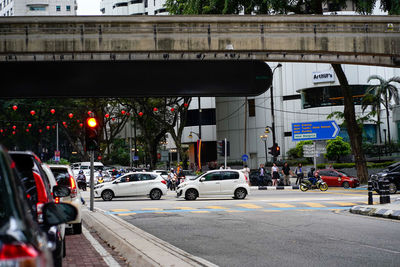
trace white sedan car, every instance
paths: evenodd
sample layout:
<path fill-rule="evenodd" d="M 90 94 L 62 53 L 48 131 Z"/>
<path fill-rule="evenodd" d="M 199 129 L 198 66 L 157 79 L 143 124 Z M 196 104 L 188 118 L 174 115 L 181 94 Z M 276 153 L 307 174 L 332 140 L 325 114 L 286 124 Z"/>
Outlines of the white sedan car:
<path fill-rule="evenodd" d="M 183 196 L 187 200 L 194 200 L 198 197 L 201 197 L 211 195 L 231 195 L 237 199 L 243 199 L 249 194 L 250 190 L 248 184 L 247 179 L 244 174 L 240 171 L 236 170 L 214 170 L 206 173 L 198 177 L 180 184 L 177 189 L 177 197 Z"/>
<path fill-rule="evenodd" d="M 159 200 L 161 196 L 167 194 L 167 189 L 166 182 L 158 173 L 152 172 L 136 172 L 132 173 L 128 173 L 118 178 L 111 182 L 103 183 L 95 186 L 94 191 L 95 197 L 99 198 L 100 197 L 105 201 L 111 201 L 115 197 L 149 196 L 153 200 Z"/>

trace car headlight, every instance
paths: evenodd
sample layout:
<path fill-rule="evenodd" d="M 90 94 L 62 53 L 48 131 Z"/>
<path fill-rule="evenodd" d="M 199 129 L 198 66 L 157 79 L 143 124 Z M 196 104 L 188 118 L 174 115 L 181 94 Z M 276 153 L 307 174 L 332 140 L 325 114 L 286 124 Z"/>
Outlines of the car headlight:
<path fill-rule="evenodd" d="M 178 187 L 178 188 L 182 188 L 186 186 L 188 184 L 183 183 L 185 184 L 180 184 Z"/>
<path fill-rule="evenodd" d="M 105 185 L 97 185 L 93 188 L 98 189 L 99 189 L 103 187 Z"/>
<path fill-rule="evenodd" d="M 380 176 L 383 177 L 385 177 L 389 174 L 385 173 L 384 173 Z"/>

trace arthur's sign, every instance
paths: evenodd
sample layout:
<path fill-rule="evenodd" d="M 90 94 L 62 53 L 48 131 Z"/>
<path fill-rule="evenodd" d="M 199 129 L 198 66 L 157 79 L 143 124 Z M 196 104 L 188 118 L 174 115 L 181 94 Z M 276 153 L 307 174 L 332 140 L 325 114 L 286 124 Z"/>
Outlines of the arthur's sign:
<path fill-rule="evenodd" d="M 335 80 L 335 78 L 333 70 L 327 70 L 329 71 L 317 72 L 313 72 L 313 83 L 319 83 L 330 82 L 334 82 Z"/>

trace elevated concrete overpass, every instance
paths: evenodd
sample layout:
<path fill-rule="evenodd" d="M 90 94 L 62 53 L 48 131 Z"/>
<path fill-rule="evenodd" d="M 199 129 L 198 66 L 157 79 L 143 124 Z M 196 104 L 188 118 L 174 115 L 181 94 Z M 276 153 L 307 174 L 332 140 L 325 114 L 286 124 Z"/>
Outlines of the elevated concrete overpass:
<path fill-rule="evenodd" d="M 400 16 L 95 16 L 91 17 L 79 16 L 77 17 L 8 17 L 0 18 L 0 62 L 11 61 L 83 61 L 100 60 L 104 61 L 167 60 L 246 60 L 342 63 L 400 67 Z"/>

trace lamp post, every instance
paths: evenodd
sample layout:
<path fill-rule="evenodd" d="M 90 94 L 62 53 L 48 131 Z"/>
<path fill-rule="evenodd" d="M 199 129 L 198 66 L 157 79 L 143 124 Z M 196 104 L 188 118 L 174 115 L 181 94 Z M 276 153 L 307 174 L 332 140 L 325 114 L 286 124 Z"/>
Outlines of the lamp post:
<path fill-rule="evenodd" d="M 188 136 L 189 138 L 193 138 L 193 134 L 194 134 L 198 137 L 197 144 L 197 151 L 198 155 L 197 153 L 198 163 L 198 169 L 200 172 L 202 168 L 201 163 L 201 135 L 195 132 L 191 131 Z"/>
<path fill-rule="evenodd" d="M 273 70 L 272 73 L 271 85 L 270 89 L 270 93 L 271 111 L 271 119 L 272 123 L 271 127 L 272 131 L 272 143 L 274 144 L 276 143 L 275 126 L 274 109 L 273 91 L 273 81 L 274 73 L 276 69 L 282 67 L 282 64 L 279 63 Z M 273 159 L 274 163 L 276 161 L 276 157 L 274 155 Z"/>
<path fill-rule="evenodd" d="M 263 142 L 264 140 L 265 152 L 265 159 L 266 157 L 265 163 L 266 163 L 268 162 L 267 157 L 267 141 L 268 135 L 266 134 L 262 135 L 260 135 L 260 138 Z"/>

